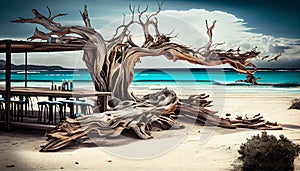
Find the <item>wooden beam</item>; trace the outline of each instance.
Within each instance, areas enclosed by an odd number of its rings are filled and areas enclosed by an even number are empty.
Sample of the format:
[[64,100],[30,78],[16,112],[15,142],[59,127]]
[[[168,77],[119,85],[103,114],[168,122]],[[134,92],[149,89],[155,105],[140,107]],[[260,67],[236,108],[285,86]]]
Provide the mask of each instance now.
[[27,52],[25,52],[25,76],[24,74],[25,80],[25,87],[27,87],[27,76],[28,69],[28,65],[27,61],[28,63]]
[[6,48],[6,83],[5,100],[5,129],[6,131],[10,131],[10,107],[11,89],[11,54],[12,50],[11,46],[12,40],[5,40]]
[[56,126],[57,125],[52,125],[38,124],[32,123],[16,122],[11,122],[11,126],[25,128],[37,129],[42,130],[53,130]]
[[[97,48],[94,46],[83,44],[67,44],[57,43],[37,42],[17,41],[12,41],[11,44],[12,49],[12,53],[16,53],[33,52],[50,52],[69,51],[75,51],[87,49],[93,49]],[[6,47],[5,40],[0,40],[0,53],[6,52],[5,51]]]

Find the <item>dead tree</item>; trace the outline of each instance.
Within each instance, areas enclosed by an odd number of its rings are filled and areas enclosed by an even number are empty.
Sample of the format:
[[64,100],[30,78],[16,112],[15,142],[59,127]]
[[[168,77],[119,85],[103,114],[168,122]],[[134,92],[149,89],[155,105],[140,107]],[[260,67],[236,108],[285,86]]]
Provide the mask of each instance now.
[[[48,138],[46,144],[42,146],[42,151],[52,151],[60,149],[66,146],[75,140],[80,139],[91,133],[96,133],[99,137],[108,136],[119,136],[125,130],[131,130],[139,137],[143,139],[151,138],[151,131],[163,130],[173,128],[183,128],[175,119],[183,116],[200,122],[227,128],[245,127],[259,129],[281,129],[282,127],[276,123],[266,122],[259,116],[252,118],[244,118],[239,117],[234,120],[219,117],[215,112],[206,108],[213,101],[206,101],[207,96],[203,94],[199,95],[191,96],[187,99],[180,99],[176,96],[175,92],[165,89],[160,92],[144,96],[142,99],[138,99],[128,92],[128,88],[133,80],[134,74],[134,67],[141,57],[151,56],[156,57],[163,56],[170,60],[183,60],[195,64],[207,66],[214,66],[224,64],[229,64],[234,70],[247,76],[246,82],[257,83],[254,74],[257,69],[255,65],[250,62],[249,59],[257,58],[260,53],[254,49],[249,51],[241,52],[239,48],[235,50],[231,49],[229,50],[215,49],[218,44],[213,44],[213,30],[217,21],[213,21],[210,26],[206,20],[207,33],[209,40],[204,47],[194,48],[172,42],[173,37],[168,34],[164,34],[159,31],[157,16],[161,10],[163,4],[159,4],[156,13],[146,14],[148,7],[142,10],[139,5],[137,9],[133,6],[128,6],[132,16],[128,22],[125,16],[122,24],[116,28],[115,33],[110,40],[105,40],[102,35],[92,29],[86,5],[83,12],[80,12],[86,26],[63,26],[53,20],[56,18],[67,14],[59,14],[52,16],[49,8],[49,17],[45,17],[35,9],[31,10],[35,17],[27,19],[21,18],[11,22],[22,23],[33,23],[41,25],[51,32],[45,33],[36,28],[34,35],[28,40],[40,39],[45,40],[54,35],[59,37],[61,43],[79,43],[86,44],[88,48],[84,48],[84,52],[83,59],[90,73],[97,91],[112,91],[113,97],[118,100],[113,103],[111,111],[107,111],[103,113],[81,117],[77,119],[73,119],[67,118],[65,122],[60,123],[54,130],[46,134]],[[138,25],[143,32],[144,40],[141,45],[137,45],[130,34],[131,25]],[[97,103],[102,109],[101,103],[102,99],[98,98]],[[154,28],[154,34],[150,32],[150,28]]]
[[[92,28],[88,14],[87,6],[84,7],[84,11],[80,13],[86,26],[64,26],[54,21],[55,18],[66,15],[67,14],[59,14],[52,16],[49,8],[49,17],[46,17],[38,12],[35,8],[31,10],[35,17],[27,19],[21,18],[11,22],[22,23],[33,23],[41,25],[52,32],[46,33],[42,32],[36,29],[33,36],[28,40],[40,39],[45,40],[54,35],[59,36],[62,42],[66,42],[71,43],[75,41],[89,45],[94,46],[94,49],[88,48],[84,50],[83,59],[90,73],[97,91],[111,91],[114,97],[123,100],[133,100],[132,96],[128,91],[129,86],[133,80],[134,74],[134,67],[141,57],[149,56],[156,57],[163,56],[172,61],[181,60],[187,61],[193,64],[197,64],[207,66],[212,66],[224,64],[229,64],[234,70],[247,76],[246,82],[256,83],[254,75],[257,69],[255,65],[250,62],[249,59],[257,58],[260,53],[254,49],[241,53],[239,49],[234,50],[232,49],[228,50],[216,49],[217,44],[213,44],[213,32],[216,22],[215,20],[210,27],[207,20],[206,23],[207,33],[209,40],[204,47],[194,48],[172,42],[173,37],[168,34],[164,34],[159,31],[157,16],[161,10],[163,4],[158,4],[158,10],[154,13],[146,14],[148,7],[144,9],[130,5],[129,9],[131,13],[131,18],[127,22],[124,15],[123,23],[117,27],[114,35],[109,40],[105,40],[102,35]],[[131,37],[130,30],[132,25],[139,25],[144,35],[144,41],[141,45],[137,45]],[[155,33],[150,33],[150,28],[154,28]],[[99,105],[102,99],[98,99]],[[249,67],[253,68],[250,71]],[[71,34],[76,36],[69,36]]]

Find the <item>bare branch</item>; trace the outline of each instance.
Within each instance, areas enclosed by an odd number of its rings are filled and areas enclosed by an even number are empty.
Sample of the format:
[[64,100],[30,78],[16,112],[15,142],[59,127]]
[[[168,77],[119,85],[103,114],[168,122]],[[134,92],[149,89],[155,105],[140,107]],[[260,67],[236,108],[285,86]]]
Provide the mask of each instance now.
[[270,56],[268,55],[264,56],[260,59],[264,60],[268,58]]
[[[53,31],[61,31],[65,32],[67,31],[63,29],[67,29],[66,27],[62,27],[60,24],[53,21],[53,17],[51,18],[49,19],[45,17],[41,14],[35,9],[32,9],[32,12],[35,16],[35,18],[25,19],[20,17],[20,18],[21,19],[12,21],[12,22],[21,23],[34,23],[39,24],[43,26],[47,29]],[[58,14],[56,16],[60,16],[65,14]],[[55,15],[54,17],[55,18]]]
[[30,18],[26,19],[22,17],[18,17],[20,18],[17,20],[13,20],[10,22],[21,23],[37,23],[38,22],[36,18]]
[[158,20],[155,16],[153,22],[152,20],[152,25],[153,25],[155,30],[156,36],[157,37],[161,35],[158,28]]
[[142,12],[140,9],[140,4],[138,7],[138,14],[139,12],[138,18],[141,25],[145,24],[144,23],[142,20],[142,17],[144,13],[148,10],[148,5]]
[[175,30],[176,29],[172,29],[170,33],[164,34],[167,36],[171,35],[171,33],[172,35]]
[[132,20],[131,18],[132,22],[134,20],[135,12],[135,5],[133,5],[133,9],[130,3],[129,8],[129,9],[132,15]]
[[177,35],[172,36],[172,38],[177,38],[179,35],[179,33],[175,34]]
[[132,12],[134,12],[135,8],[134,10],[135,6],[134,5],[133,9],[131,4],[129,4],[129,10]]
[[28,38],[29,39],[26,39],[31,41],[35,39],[47,40],[50,36],[51,35],[46,34],[43,32],[38,30],[36,26],[35,31],[33,36]]
[[158,4],[158,10],[154,13],[149,16],[148,19],[150,19],[155,16],[160,12],[162,8],[163,2],[159,3]]
[[129,44],[133,47],[139,47],[132,41],[131,36],[132,35],[128,35],[128,36],[127,40]]
[[268,60],[268,62],[273,61],[278,61],[280,56],[281,56],[281,53],[278,54],[274,57]]
[[[152,25],[154,27],[156,35],[156,39],[158,40],[162,40],[157,37],[161,36],[161,35],[158,28],[158,21],[156,17],[155,16],[161,11],[162,3],[159,3],[159,8],[156,13],[150,15],[146,15],[146,20],[144,23],[142,20],[143,15],[148,9],[148,5],[145,10],[141,11],[139,5],[138,7],[139,17],[138,15],[139,23],[143,30],[145,39],[143,44],[142,47],[150,47],[154,45],[155,45],[153,36],[150,34],[149,30],[149,26]],[[152,20],[153,16],[155,18]],[[159,43],[161,43],[160,41]]]
[[123,12],[123,25],[125,25],[126,18],[125,20],[125,18],[126,16]]
[[209,35],[209,40],[206,46],[205,45],[205,49],[207,52],[210,48],[212,44],[212,38],[213,36],[212,31],[214,28],[216,21],[217,20],[214,20],[212,25],[209,27],[208,24],[207,20],[205,20],[206,24],[207,32],[208,37]]
[[[53,21],[56,17],[64,16],[68,14],[66,13],[61,13],[56,15],[52,17],[50,16],[52,16],[50,8],[47,6],[47,7],[49,13],[49,17],[47,18],[49,21]],[[42,15],[41,17],[43,17]]]
[[53,31],[49,33],[45,33],[39,30],[37,29],[39,28],[35,28],[35,31],[33,36],[28,38],[29,39],[26,39],[31,41],[36,39],[47,40],[52,36],[50,35],[56,35],[60,37],[64,36],[64,35],[68,33],[61,32],[57,32]]
[[213,48],[217,48],[215,47],[225,44],[225,42],[220,42],[222,43],[216,43],[212,45]]
[[49,20],[53,20],[57,17],[64,16],[68,14],[66,13],[62,13],[64,14],[58,14],[50,18]]
[[[120,43],[123,42],[124,38],[129,34],[127,33],[129,28],[132,24],[136,23],[138,22],[134,21],[134,17],[132,17],[132,19],[129,23],[125,24],[125,19],[124,17],[123,24],[117,27],[115,33],[111,39],[106,41],[113,45],[113,43],[118,43],[116,42]],[[120,29],[122,29],[123,27],[123,29],[119,35],[118,34]],[[132,15],[134,16],[134,12]]]
[[49,12],[49,16],[48,18],[49,20],[51,16],[52,16],[50,8],[47,6],[48,12]]
[[143,11],[140,11],[140,4],[138,7],[138,11],[140,15],[143,15],[148,9],[148,4],[146,7]]
[[201,50],[205,48],[206,47],[201,47],[197,49],[196,48],[195,52],[199,53],[200,51]]
[[91,28],[91,25],[90,20],[88,14],[87,5],[85,5],[84,7],[84,11],[83,14],[80,10],[80,13],[84,22],[86,26],[86,27]]

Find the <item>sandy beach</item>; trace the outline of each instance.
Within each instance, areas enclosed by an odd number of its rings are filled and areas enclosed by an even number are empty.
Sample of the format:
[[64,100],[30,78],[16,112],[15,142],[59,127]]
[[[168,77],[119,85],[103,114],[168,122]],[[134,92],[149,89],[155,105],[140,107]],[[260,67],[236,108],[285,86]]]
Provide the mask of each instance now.
[[[0,164],[0,170],[206,170],[229,170],[232,168],[231,164],[236,160],[239,155],[237,151],[242,143],[252,136],[260,133],[260,130],[242,129],[227,129],[210,126],[201,126],[193,123],[193,121],[187,121],[181,120],[186,127],[185,129],[169,130],[161,132],[153,132],[154,139],[146,140],[137,140],[126,137],[122,137],[115,139],[103,139],[96,145],[76,143],[76,144],[58,152],[39,152],[40,146],[46,142],[43,136],[44,132],[31,130],[15,130],[11,132],[6,132],[0,131],[0,151],[1,155]],[[284,130],[268,131],[268,134],[278,135],[282,134],[294,142],[300,145],[300,114],[299,110],[288,110],[292,99],[298,96],[294,93],[288,93],[284,91],[268,92],[259,92],[251,91],[247,93],[226,92],[225,94],[217,94],[211,95],[211,99],[215,101],[220,97],[223,102],[223,116],[227,113],[252,116],[256,114],[261,113],[267,121],[282,123]],[[300,156],[295,161],[295,170],[300,170]],[[145,90],[136,90],[137,95],[145,93]],[[190,91],[188,93],[180,94],[184,96],[194,92]],[[208,94],[213,92],[207,91]]]

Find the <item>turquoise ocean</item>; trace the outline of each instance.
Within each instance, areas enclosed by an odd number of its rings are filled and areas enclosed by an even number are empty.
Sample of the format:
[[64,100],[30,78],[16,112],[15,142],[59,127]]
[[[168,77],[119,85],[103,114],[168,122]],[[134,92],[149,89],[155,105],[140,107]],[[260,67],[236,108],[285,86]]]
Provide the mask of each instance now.
[[[224,86],[233,88],[242,86],[253,87],[261,90],[265,89],[281,90],[283,89],[288,90],[294,93],[300,93],[300,70],[289,70],[285,69],[277,70],[272,70],[266,69],[257,71],[255,75],[258,79],[259,86],[242,83],[237,83],[234,81],[245,79],[245,75],[237,73],[231,69],[136,69],[133,82],[131,86],[136,88],[164,86],[166,87],[179,85],[185,87],[209,87],[212,85]],[[51,83],[53,82],[59,85],[63,80],[73,81],[75,87],[92,87],[93,83],[90,75],[87,70],[81,69],[83,70],[54,70],[50,71],[46,70],[32,71],[28,71],[27,78],[29,87],[50,87]],[[12,71],[11,78],[12,82],[12,86],[24,86],[25,75],[24,71]],[[0,80],[3,85],[5,81],[5,71],[0,71]]]

